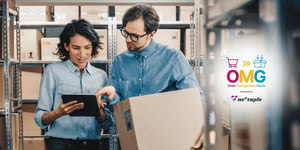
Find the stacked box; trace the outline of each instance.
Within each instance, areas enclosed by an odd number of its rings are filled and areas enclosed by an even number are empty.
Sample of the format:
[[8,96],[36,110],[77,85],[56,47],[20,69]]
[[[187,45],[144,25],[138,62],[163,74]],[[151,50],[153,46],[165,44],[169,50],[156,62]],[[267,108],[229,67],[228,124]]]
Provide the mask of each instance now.
[[103,22],[107,22],[108,16],[108,7],[106,6],[81,6],[81,14],[80,12],[81,17],[79,18],[84,19],[85,19],[91,22],[99,22],[99,21],[103,23]]
[[37,104],[23,104],[22,108],[23,110],[23,132],[24,136],[33,136],[42,135],[41,128],[35,123],[34,118],[35,111]]
[[[26,136],[37,136],[42,135],[42,131],[40,127],[35,123],[34,118],[35,111],[37,104],[23,104],[23,126],[23,135]],[[23,140],[24,146],[24,150],[45,150],[45,139],[43,138],[24,138]]]
[[23,142],[24,142],[24,150],[45,150],[46,148],[45,143],[45,139],[43,138],[25,138]]
[[128,9],[133,6],[129,5],[116,5],[115,8],[115,16],[118,22],[122,22],[123,16],[127,10]]
[[21,69],[22,79],[21,77],[22,87],[22,98],[25,99],[37,99],[39,95],[40,82],[42,75],[42,68],[40,67],[22,67]]
[[50,61],[56,61],[60,60],[57,55],[54,54],[57,52],[57,45],[59,42],[59,38],[57,37],[44,37],[42,38],[41,39],[41,60]]
[[57,22],[69,22],[74,19],[79,19],[79,6],[75,5],[74,6],[70,5],[72,6],[54,6],[54,21]]
[[194,6],[180,6],[179,17],[179,21],[186,21],[190,22],[191,14],[192,14],[194,10]]
[[122,35],[120,32],[120,30],[117,30],[116,34],[117,40],[117,55],[125,51],[126,49],[127,51],[126,40]]
[[158,14],[160,18],[160,21],[164,22],[165,21],[176,21],[176,6],[165,6],[153,5],[152,7],[155,9]]
[[3,0],[0,2],[0,7],[4,6],[3,5],[3,2],[2,1],[6,1],[8,3],[8,7],[11,9],[15,9],[14,10],[16,9],[15,0]]
[[199,89],[195,88],[180,90],[169,92],[148,95],[129,98],[120,102],[114,106],[116,123],[120,141],[121,149],[128,150],[188,150],[191,146],[195,144],[204,126],[204,113]]
[[180,50],[180,30],[178,29],[159,29],[155,35],[154,35],[153,39],[157,42],[168,46],[174,48],[178,50]]
[[19,6],[19,14],[20,22],[47,22],[51,21],[51,13],[50,15],[51,10],[50,6]]
[[96,31],[100,38],[100,41],[104,44],[100,45],[102,46],[102,49],[98,49],[98,53],[99,52],[97,56],[94,58],[92,59],[97,60],[102,60],[106,61],[107,60],[108,50],[108,45],[107,47],[108,42],[107,39],[108,41],[107,36],[107,30],[105,29],[96,29]]
[[[0,65],[0,109],[5,108],[5,93],[4,95],[5,91],[4,91],[5,89],[4,74],[4,66],[2,65]],[[8,83],[10,87],[9,86],[10,94],[10,98],[12,97],[13,89],[13,77],[12,79],[13,75],[12,77],[13,73],[13,68],[11,65],[10,70],[9,83]]]
[[[19,115],[16,113],[11,113],[11,128],[12,148],[14,150],[18,150],[20,146],[19,145]],[[0,150],[5,150],[7,149],[6,130],[6,126],[5,115],[1,114],[0,115],[0,146]]]
[[[24,29],[20,30],[20,40],[21,60],[40,60],[41,58],[41,40],[44,35],[42,32],[36,29]],[[17,51],[15,47],[15,52]]]

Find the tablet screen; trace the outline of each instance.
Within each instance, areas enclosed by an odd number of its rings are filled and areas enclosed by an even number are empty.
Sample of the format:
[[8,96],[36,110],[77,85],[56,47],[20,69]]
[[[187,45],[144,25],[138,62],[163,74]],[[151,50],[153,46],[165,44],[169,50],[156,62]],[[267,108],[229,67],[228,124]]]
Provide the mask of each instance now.
[[97,102],[96,97],[95,95],[81,95],[67,94],[69,95],[64,94],[62,97],[63,103],[66,103],[71,101],[76,100],[79,102],[83,102],[84,104],[84,108],[79,110],[77,110],[69,114],[71,116],[100,116],[99,111],[99,110]]

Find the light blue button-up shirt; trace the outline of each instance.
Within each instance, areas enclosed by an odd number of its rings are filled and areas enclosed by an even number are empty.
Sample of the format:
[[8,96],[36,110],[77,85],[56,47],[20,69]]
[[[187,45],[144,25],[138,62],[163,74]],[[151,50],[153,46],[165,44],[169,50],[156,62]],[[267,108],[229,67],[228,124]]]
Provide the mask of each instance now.
[[198,87],[200,91],[199,83],[189,63],[181,51],[160,44],[152,40],[149,46],[143,50],[134,52],[126,51],[119,55],[115,58],[112,66],[111,73],[110,81],[115,88],[121,100],[123,100],[129,97],[138,96],[169,91],[183,89]]
[[[34,118],[37,124],[42,128],[48,127],[48,125],[43,124],[41,118],[44,113],[49,112],[57,108],[62,101],[61,94],[95,94],[98,89],[106,86],[108,82],[108,78],[106,73],[102,70],[93,66],[89,63],[81,75],[79,70],[70,60],[66,60],[51,64],[46,67],[41,80],[40,90],[36,112]],[[104,108],[107,118],[102,124],[98,122],[95,117],[81,117],[65,115],[57,119],[50,124],[50,129],[46,132],[46,136],[56,137],[61,138],[78,140],[79,139],[100,139],[101,137],[100,132],[101,128],[105,128],[111,126],[114,122],[112,114],[109,109]]]

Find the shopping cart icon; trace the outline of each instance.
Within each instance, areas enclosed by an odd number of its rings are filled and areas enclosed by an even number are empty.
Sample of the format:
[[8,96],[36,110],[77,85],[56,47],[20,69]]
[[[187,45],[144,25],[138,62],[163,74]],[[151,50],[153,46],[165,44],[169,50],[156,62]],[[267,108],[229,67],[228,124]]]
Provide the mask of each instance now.
[[231,59],[227,57],[226,57],[228,61],[229,68],[237,68],[238,59]]

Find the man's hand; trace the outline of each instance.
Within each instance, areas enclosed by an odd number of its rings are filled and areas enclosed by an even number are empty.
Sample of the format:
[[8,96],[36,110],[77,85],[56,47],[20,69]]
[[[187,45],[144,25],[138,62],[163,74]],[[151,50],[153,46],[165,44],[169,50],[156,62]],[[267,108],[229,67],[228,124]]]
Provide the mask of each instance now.
[[107,96],[109,100],[112,100],[115,95],[116,91],[114,87],[112,86],[106,86],[102,88],[97,91],[96,94],[97,102],[99,106],[104,107],[106,105],[105,101],[101,99],[103,95],[104,96]]
[[205,135],[204,132],[204,128],[203,127],[199,137],[196,142],[191,148],[193,150],[205,150],[204,146],[205,140],[204,142],[205,138],[204,140],[205,136],[204,138]]

